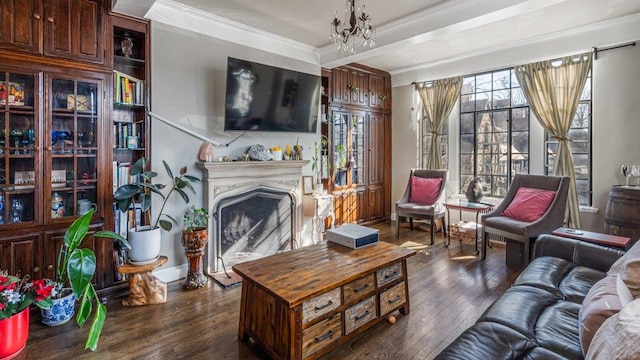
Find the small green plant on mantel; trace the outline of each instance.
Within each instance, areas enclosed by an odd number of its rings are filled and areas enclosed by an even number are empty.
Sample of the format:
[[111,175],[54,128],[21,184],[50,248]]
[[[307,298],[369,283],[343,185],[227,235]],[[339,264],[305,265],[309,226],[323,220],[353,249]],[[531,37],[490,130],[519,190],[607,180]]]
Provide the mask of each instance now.
[[[187,174],[187,167],[185,166],[179,169],[179,176],[175,176],[167,163],[163,161],[164,166],[167,174],[172,181],[170,189],[166,196],[162,192],[167,186],[163,184],[155,184],[151,181],[158,175],[155,171],[146,170],[147,164],[147,159],[143,157],[137,160],[130,168],[130,175],[136,179],[132,183],[123,185],[116,190],[114,198],[120,211],[125,212],[129,209],[132,204],[140,203],[142,213],[149,211],[151,204],[151,197],[152,193],[159,195],[163,200],[157,217],[151,228],[155,229],[159,226],[166,231],[171,231],[173,224],[179,225],[177,220],[163,212],[168,200],[174,192],[179,194],[187,204],[190,200],[184,189],[188,189],[195,195],[195,191],[191,183],[195,183],[201,181],[197,177]],[[136,218],[136,231],[138,222]]]
[[[68,281],[80,304],[76,317],[77,323],[81,328],[92,314],[94,301],[96,306],[93,319],[84,349],[96,350],[98,341],[106,318],[106,306],[99,302],[97,293],[91,281],[95,273],[96,267],[96,257],[93,251],[87,248],[80,248],[84,241],[92,237],[87,235],[91,219],[94,213],[93,209],[75,220],[66,231],[64,237],[64,242],[60,249],[56,264],[56,289],[59,295]],[[98,237],[116,239],[126,248],[131,248],[126,239],[114,232],[105,230],[93,233],[93,237]]]
[[209,216],[208,212],[203,208],[196,208],[193,204],[185,213],[183,217],[183,221],[186,232],[192,232],[198,228],[206,228],[208,224]]

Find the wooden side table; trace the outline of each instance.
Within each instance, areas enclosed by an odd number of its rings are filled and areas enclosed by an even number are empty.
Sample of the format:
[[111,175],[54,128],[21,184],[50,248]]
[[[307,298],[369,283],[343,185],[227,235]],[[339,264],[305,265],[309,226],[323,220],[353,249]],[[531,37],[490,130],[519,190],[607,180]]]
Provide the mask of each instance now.
[[629,237],[625,237],[581,230],[561,227],[553,231],[552,234],[553,235],[580,240],[613,248],[621,249],[627,251],[631,243]]
[[155,262],[143,265],[135,265],[128,263],[118,267],[118,272],[124,274],[129,274],[129,282],[130,294],[128,299],[122,301],[122,305],[127,306],[134,306],[165,303],[167,299],[167,284],[155,277],[151,272],[156,268],[165,264],[169,259],[165,256],[160,256]]
[[[481,225],[479,225],[479,220],[480,214],[488,213],[495,208],[495,204],[483,203],[474,203],[462,200],[452,200],[444,203],[444,205],[447,210],[447,216],[450,226],[454,225],[451,220],[450,210],[458,210],[460,215],[460,219],[462,219],[462,212],[468,212],[475,213],[475,223],[471,226],[474,233],[476,255],[479,255],[478,244],[478,231]],[[482,257],[483,261],[486,257],[486,245],[483,235]],[[451,240],[451,228],[447,235],[447,240],[444,246],[449,247]],[[467,222],[461,221],[462,224],[456,224],[461,228]]]

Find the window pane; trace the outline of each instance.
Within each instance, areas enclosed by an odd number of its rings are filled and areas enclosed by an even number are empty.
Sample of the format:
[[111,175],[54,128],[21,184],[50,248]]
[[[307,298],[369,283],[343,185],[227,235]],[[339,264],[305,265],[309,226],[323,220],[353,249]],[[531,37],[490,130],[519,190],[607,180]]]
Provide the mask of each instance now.
[[580,100],[591,100],[591,74],[589,74],[589,76],[586,81],[585,83],[585,87],[583,89]]
[[529,108],[527,107],[525,108],[516,108],[511,110],[511,115],[512,131],[529,131]]
[[[461,155],[460,160],[460,171],[461,175],[470,174],[468,175],[473,175],[473,155]],[[461,183],[463,183],[462,180]]]
[[589,127],[590,109],[590,103],[579,103],[571,127],[574,128],[583,128],[587,129]]
[[589,170],[588,163],[589,159],[587,154],[574,154],[572,157],[574,166],[574,170],[576,179],[585,179],[585,180],[589,178]]
[[461,102],[460,104],[461,108],[461,112],[465,112],[474,111],[475,107],[475,96],[476,95],[473,94],[469,95],[465,95],[461,96]]
[[494,125],[494,131],[508,131],[508,111],[501,111],[497,112],[493,112],[492,117],[493,115]]
[[492,75],[490,72],[489,74],[485,74],[477,76],[475,78],[476,83],[475,90],[476,93],[483,92],[491,91],[492,89]]
[[474,132],[474,119],[475,115],[472,113],[469,113],[465,114],[461,114],[460,119],[460,133],[463,134],[473,134]]
[[526,105],[527,103],[526,99],[522,90],[520,87],[511,90],[511,98],[512,106],[519,106]]
[[493,105],[492,105],[494,109],[504,108],[508,108],[510,105],[510,91],[508,90],[497,90],[492,93],[493,99]]
[[461,135],[460,146],[460,153],[463,154],[469,154],[473,153],[474,147],[474,136],[475,135],[472,134],[468,135]]
[[463,83],[461,91],[461,94],[467,94],[474,93],[475,91],[475,77],[466,77],[464,78],[463,79]]
[[493,73],[493,90],[504,89],[509,89],[510,87],[510,79],[511,71],[509,70],[506,70],[502,71],[498,71]]
[[512,132],[512,152],[527,153],[529,152],[529,132]]
[[475,109],[476,111],[487,110],[491,109],[491,93],[489,92],[485,92],[483,93],[477,93],[476,96]]
[[587,206],[590,204],[589,185],[589,181],[587,180],[582,180],[576,179],[576,185],[579,205]]

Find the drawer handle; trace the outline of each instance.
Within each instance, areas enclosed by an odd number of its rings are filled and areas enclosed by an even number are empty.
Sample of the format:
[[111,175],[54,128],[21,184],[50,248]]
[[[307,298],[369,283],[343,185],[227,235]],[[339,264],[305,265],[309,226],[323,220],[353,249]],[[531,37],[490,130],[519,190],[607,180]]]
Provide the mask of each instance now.
[[314,339],[316,343],[323,341],[332,337],[334,334],[332,330],[331,329],[328,333],[320,337],[315,337],[315,339]]
[[393,273],[385,275],[385,279],[390,279],[388,278],[396,277],[398,275],[398,271],[394,271]]
[[400,295],[399,294],[396,298],[389,300],[388,301],[389,304],[392,304],[397,302],[403,297]]
[[362,315],[356,316],[355,315],[355,320],[358,321],[362,320],[364,318],[370,314],[370,311],[368,310],[366,311]]
[[333,303],[330,299],[325,305],[319,306],[315,306],[315,309],[316,311],[324,309],[333,304]]
[[356,293],[363,291],[369,287],[369,284],[366,284],[360,288],[352,290]]

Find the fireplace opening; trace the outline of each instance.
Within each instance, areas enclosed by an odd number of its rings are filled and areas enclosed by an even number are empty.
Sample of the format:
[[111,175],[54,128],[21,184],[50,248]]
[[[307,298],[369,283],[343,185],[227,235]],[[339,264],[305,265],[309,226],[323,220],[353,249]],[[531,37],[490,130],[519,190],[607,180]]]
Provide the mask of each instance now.
[[215,238],[217,242],[218,256],[222,258],[225,267],[229,268],[238,263],[256,259],[292,249],[294,228],[293,216],[295,203],[292,195],[288,192],[274,189],[258,188],[239,195],[228,197],[219,201],[214,211],[215,231]]

